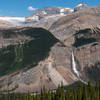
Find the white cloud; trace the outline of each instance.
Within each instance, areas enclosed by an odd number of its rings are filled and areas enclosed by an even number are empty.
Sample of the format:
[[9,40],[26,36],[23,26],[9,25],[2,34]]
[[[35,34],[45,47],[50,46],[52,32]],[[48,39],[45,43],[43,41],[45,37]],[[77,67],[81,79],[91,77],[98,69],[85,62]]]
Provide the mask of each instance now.
[[33,6],[29,6],[28,9],[30,11],[34,11],[38,8],[31,7]]

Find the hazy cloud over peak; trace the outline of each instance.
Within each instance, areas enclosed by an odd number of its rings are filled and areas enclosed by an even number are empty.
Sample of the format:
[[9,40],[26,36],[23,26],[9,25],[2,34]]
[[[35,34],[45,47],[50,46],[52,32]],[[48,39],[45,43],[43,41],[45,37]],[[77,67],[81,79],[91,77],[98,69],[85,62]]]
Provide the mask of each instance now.
[[28,9],[29,11],[33,11],[37,9],[38,8],[35,8],[31,6],[29,6]]

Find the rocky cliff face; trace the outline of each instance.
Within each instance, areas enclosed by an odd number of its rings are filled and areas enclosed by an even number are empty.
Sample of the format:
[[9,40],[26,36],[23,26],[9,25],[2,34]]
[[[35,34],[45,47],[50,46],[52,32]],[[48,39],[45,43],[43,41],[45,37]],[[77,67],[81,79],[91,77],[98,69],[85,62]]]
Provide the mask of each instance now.
[[[77,60],[77,62],[79,65],[78,64],[79,68],[79,72],[82,73],[82,77],[86,79],[86,77],[92,81],[95,82],[95,79],[97,77],[98,77],[98,74],[97,76],[95,71],[97,68],[96,68],[98,64],[98,69],[99,68],[99,64],[98,63],[100,62],[100,51],[99,53],[100,45],[100,29],[96,28],[93,29],[95,30],[88,29],[82,30],[75,34],[75,36],[76,34],[75,39],[76,37],[74,45],[75,47],[77,44],[77,48],[76,46],[75,49],[74,53]],[[99,81],[99,77],[96,81],[100,82]],[[93,71],[95,72],[93,72],[94,74],[92,74],[92,70]],[[91,69],[94,68],[95,70],[93,70]],[[90,73],[89,71],[90,69]]]
[[[98,6],[96,7],[90,8],[81,10],[69,15],[64,17],[53,23],[50,29],[49,29],[54,35],[56,37],[70,50],[72,50],[74,51],[75,61],[76,62],[77,70],[80,74],[81,79],[84,81],[92,80],[90,81],[95,82],[97,81],[100,82],[98,77],[96,80],[95,78],[99,76],[99,69],[100,55],[99,51],[100,43],[100,21],[99,23],[100,17],[100,7]],[[69,54],[71,55],[71,51]]]
[[32,26],[35,27],[33,26],[38,27],[43,27],[47,29],[52,25],[52,23],[56,21],[60,18],[69,14],[73,12],[73,9],[69,8],[55,7],[45,7],[47,8],[43,8],[38,10],[34,13],[31,15],[26,17],[25,19],[25,23],[22,25],[27,26]]
[[95,27],[100,27],[100,19],[99,21],[100,17],[99,18],[100,14],[100,6],[98,6],[96,7],[90,8],[79,11],[76,12],[66,16],[59,19],[59,21],[54,22],[50,28],[49,29],[55,36],[56,37],[64,42],[66,45],[71,46],[71,45],[74,41],[73,38],[73,34],[77,33],[75,32],[82,29],[90,28],[93,29]]

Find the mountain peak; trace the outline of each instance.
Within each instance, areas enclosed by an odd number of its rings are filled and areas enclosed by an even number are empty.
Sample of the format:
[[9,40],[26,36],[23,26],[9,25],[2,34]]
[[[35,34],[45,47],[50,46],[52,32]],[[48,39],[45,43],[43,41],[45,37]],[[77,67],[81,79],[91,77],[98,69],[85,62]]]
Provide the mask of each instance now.
[[40,9],[35,12],[31,15],[26,17],[27,19],[31,19],[37,21],[36,18],[33,17],[38,16],[38,18],[39,20],[47,16],[59,15],[63,16],[73,12],[73,9],[69,8],[57,7],[46,7],[41,9]]
[[85,5],[85,4],[81,2],[79,3],[78,3],[76,7],[79,7]]
[[82,2],[81,2],[79,3],[78,3],[74,9],[74,12],[77,11],[84,9],[86,9],[90,7],[86,4]]

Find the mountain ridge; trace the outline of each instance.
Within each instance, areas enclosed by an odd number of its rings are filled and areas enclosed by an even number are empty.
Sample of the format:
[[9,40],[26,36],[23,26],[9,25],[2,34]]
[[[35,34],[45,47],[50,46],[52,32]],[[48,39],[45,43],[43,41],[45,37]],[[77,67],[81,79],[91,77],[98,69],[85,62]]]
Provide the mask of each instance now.
[[[60,16],[56,19],[62,18],[60,17],[65,16],[73,12],[74,12],[74,10],[76,7],[74,9],[70,8],[63,7],[59,7],[53,6],[55,7],[45,7],[37,10],[32,14],[28,16],[24,17],[16,17],[4,16],[0,16],[0,20],[6,21],[14,25],[15,26],[27,26],[25,27],[30,26],[40,26],[38,24],[42,25],[40,23],[42,22],[41,20],[43,17],[46,21],[45,17],[48,17],[53,15],[54,16],[54,15],[57,16],[59,15]],[[54,21],[55,17],[52,18],[50,19],[51,20],[49,21],[54,20],[53,23],[55,20]],[[38,23],[39,20],[41,22]],[[85,5],[84,3],[82,6]],[[84,6],[83,9],[85,9]],[[79,10],[81,10],[80,8]],[[7,18],[4,18],[5,17]]]

